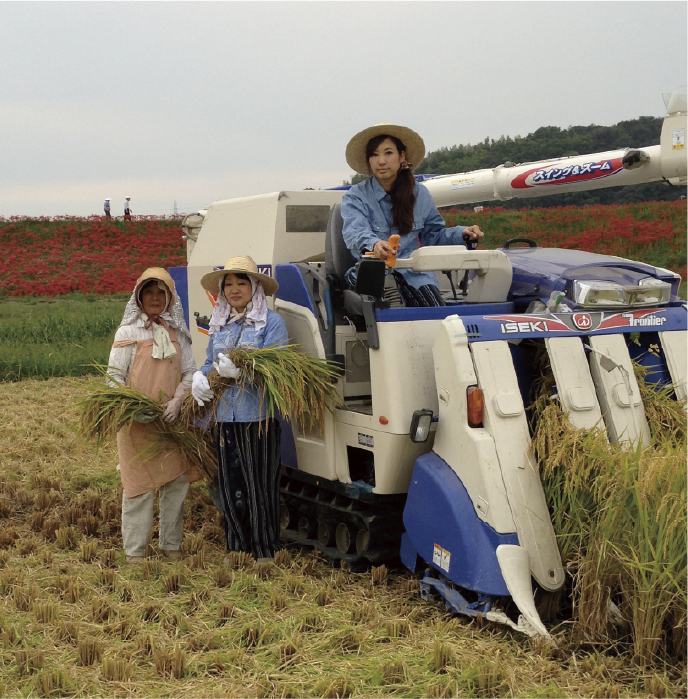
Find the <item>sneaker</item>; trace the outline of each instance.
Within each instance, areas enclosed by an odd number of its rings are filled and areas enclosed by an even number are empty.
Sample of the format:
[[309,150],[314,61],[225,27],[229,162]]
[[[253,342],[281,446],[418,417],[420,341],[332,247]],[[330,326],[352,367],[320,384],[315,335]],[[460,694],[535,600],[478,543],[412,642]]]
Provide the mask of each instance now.
[[126,563],[142,563],[145,557],[141,556],[131,555],[126,555],[125,559]]
[[179,560],[183,558],[183,553],[179,550],[162,550],[163,555],[167,558],[174,560]]

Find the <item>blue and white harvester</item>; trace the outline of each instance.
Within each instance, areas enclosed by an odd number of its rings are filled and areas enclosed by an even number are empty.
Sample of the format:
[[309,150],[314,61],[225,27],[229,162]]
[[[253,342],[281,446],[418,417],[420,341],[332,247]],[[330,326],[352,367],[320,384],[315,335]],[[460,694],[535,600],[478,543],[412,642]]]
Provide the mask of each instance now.
[[[504,623],[530,635],[549,635],[534,606],[536,590],[555,591],[564,584],[564,572],[532,449],[526,410],[530,384],[538,377],[535,356],[546,350],[556,384],[556,397],[576,427],[604,426],[611,442],[648,442],[649,432],[632,363],[635,359],[651,366],[653,380],[672,385],[677,400],[686,401],[686,305],[677,295],[680,278],[675,272],[616,257],[509,242],[495,250],[469,250],[459,246],[422,248],[395,266],[437,271],[448,306],[418,309],[401,307],[381,261],[363,262],[357,290],[347,289],[342,276],[353,262],[341,239],[340,190],[282,192],[217,202],[185,220],[189,267],[172,270],[191,316],[196,360],[204,362],[208,321],[214,299],[200,287],[200,278],[233,254],[248,254],[280,283],[273,307],[284,318],[292,341],[313,355],[338,361],[343,369],[338,385],[342,403],[317,431],[305,432],[283,423],[282,532],[286,539],[314,547],[337,561],[376,563],[398,557],[412,571],[427,568],[421,587],[423,595],[441,595],[455,611]],[[659,180],[686,184],[686,95],[672,96],[659,145],[432,178],[424,181],[439,206],[510,199]]]

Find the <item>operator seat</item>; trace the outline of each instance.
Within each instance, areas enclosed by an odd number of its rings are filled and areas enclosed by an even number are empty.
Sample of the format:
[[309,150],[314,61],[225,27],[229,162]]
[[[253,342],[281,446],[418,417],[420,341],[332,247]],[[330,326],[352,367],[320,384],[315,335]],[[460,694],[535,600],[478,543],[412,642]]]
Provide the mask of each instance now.
[[[336,204],[331,209],[326,231],[325,252],[325,274],[335,297],[340,292],[344,292],[344,303],[350,313],[361,314],[360,304],[353,291],[349,289],[345,277],[346,272],[355,265],[357,261],[347,247],[343,238],[343,219],[341,215],[341,204]],[[384,299],[393,307],[403,307],[394,279],[391,275],[387,275],[385,282],[385,290]]]
[[343,229],[343,221],[340,204],[336,204],[331,209],[326,231],[325,248],[325,273],[332,286],[342,291],[348,288],[344,276],[348,269],[355,265],[356,261],[344,242],[342,233]]

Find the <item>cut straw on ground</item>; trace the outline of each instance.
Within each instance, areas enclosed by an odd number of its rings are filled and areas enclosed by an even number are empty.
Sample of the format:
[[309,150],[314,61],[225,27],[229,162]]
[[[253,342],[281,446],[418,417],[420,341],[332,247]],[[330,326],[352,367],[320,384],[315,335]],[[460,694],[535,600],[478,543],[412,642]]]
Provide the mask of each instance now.
[[[318,556],[294,550],[270,573],[246,560],[226,567],[223,526],[202,482],[192,484],[185,505],[184,562],[172,563],[159,556],[156,524],[147,561],[141,566],[126,566],[121,546],[119,505],[122,497],[117,470],[117,453],[112,444],[84,443],[79,434],[79,417],[73,405],[90,386],[80,378],[0,383],[0,502],[2,506],[0,560],[0,690],[3,696],[182,697],[405,697],[686,697],[686,665],[681,659],[640,669],[623,646],[579,642],[567,624],[554,630],[559,651],[534,644],[506,627],[448,615],[445,609],[420,600],[417,580],[402,570],[389,571],[385,584],[374,584],[374,575],[334,570]],[[59,548],[54,525],[75,531],[66,548]],[[118,680],[117,669],[108,660],[122,661],[129,679]],[[98,519],[95,535],[89,527],[94,517]]]

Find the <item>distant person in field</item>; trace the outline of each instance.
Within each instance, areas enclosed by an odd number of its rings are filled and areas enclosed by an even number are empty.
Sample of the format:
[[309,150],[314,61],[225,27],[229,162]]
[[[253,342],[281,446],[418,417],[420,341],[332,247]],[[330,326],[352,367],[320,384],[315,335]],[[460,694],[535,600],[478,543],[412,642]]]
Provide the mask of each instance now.
[[124,217],[126,218],[130,218],[132,214],[130,206],[130,203],[131,197],[127,197],[125,198],[124,207]]
[[[165,269],[149,268],[138,279],[115,336],[110,355],[108,374],[120,384],[132,387],[163,404],[165,408],[163,419],[171,423],[178,419],[183,399],[190,388],[196,367],[191,348],[191,338],[173,280]],[[124,491],[122,503],[122,533],[127,563],[142,562],[153,524],[155,490],[158,489],[160,522],[159,531],[159,548],[167,558],[177,559],[182,557],[180,548],[183,534],[183,505],[190,483],[201,478],[174,446],[153,457],[142,453],[153,443],[155,427],[149,423],[133,422],[129,428],[120,431],[117,436],[120,475]]]
[[111,199],[110,198],[106,198],[104,204],[104,214],[106,218],[111,218],[111,207],[110,203]]
[[[478,225],[447,227],[430,194],[424,185],[415,182],[412,169],[420,164],[425,154],[424,142],[416,132],[406,127],[383,123],[361,131],[352,138],[346,148],[346,161],[356,173],[368,175],[368,179],[353,186],[342,198],[343,238],[347,247],[356,259],[362,259],[365,252],[372,252],[377,259],[385,260],[394,254],[388,240],[392,234],[400,235],[397,258],[408,258],[414,250],[427,245],[464,245],[466,240],[478,241],[484,236]],[[402,301],[407,306],[445,306],[435,273],[400,269],[392,272]],[[353,287],[356,279],[355,268],[351,268],[346,274],[347,283]]]

